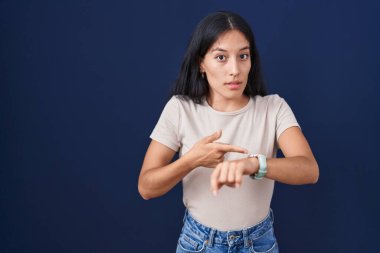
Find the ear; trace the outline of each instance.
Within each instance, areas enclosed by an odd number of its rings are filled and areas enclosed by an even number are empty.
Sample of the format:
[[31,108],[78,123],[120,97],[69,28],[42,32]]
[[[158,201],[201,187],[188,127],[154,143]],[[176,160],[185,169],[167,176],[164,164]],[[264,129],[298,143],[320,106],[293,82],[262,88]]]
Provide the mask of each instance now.
[[203,59],[204,58],[200,58],[198,62],[200,71],[201,73],[205,72],[204,64]]

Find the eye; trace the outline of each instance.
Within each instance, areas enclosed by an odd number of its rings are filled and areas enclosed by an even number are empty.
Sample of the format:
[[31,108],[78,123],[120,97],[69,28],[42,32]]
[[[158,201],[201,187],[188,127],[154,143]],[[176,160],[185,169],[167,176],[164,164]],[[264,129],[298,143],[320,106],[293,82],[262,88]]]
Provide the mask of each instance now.
[[245,60],[249,58],[249,54],[241,54],[240,57],[240,59]]
[[225,61],[226,59],[227,58],[223,55],[220,55],[216,56],[216,59],[219,61]]

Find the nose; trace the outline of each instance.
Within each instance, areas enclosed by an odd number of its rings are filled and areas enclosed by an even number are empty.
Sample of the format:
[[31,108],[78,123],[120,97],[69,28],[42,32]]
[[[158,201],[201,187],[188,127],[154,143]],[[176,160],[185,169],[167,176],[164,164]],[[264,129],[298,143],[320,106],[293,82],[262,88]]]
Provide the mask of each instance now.
[[240,72],[239,67],[238,61],[236,60],[231,60],[230,65],[231,63],[230,70],[230,75],[233,76],[238,76]]

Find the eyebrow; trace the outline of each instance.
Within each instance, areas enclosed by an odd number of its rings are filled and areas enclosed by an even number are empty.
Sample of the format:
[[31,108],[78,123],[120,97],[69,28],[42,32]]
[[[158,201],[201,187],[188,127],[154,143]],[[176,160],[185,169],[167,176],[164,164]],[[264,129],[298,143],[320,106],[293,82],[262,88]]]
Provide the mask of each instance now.
[[[227,50],[217,47],[217,48],[212,49],[211,53],[215,51],[218,51],[227,52]],[[242,48],[238,51],[247,50],[245,49],[250,49],[250,47],[248,46],[246,46]]]

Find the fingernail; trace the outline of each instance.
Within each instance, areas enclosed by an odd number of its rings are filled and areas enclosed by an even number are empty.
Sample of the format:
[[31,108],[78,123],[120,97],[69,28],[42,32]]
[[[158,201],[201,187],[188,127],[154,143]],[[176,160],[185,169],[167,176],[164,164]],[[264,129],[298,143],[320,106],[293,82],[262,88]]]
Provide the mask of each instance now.
[[216,196],[217,196],[217,190],[213,190],[213,195]]

